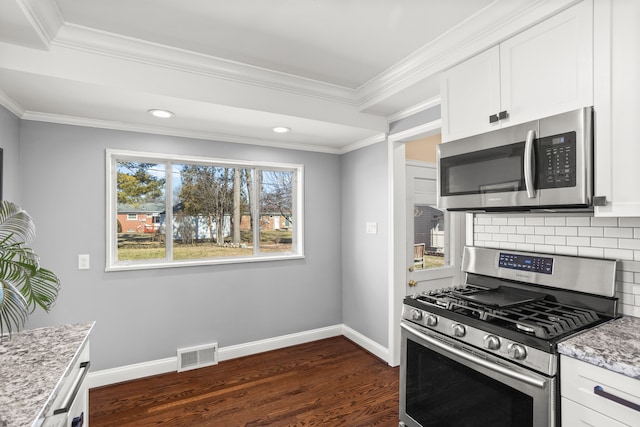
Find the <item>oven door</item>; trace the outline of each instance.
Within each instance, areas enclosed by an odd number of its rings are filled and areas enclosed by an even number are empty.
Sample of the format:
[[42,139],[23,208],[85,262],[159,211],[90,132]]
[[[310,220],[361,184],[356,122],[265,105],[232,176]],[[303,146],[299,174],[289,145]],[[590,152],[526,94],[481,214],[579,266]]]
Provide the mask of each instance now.
[[556,379],[544,376],[489,354],[403,320],[402,333],[400,383],[400,425],[428,427],[551,427],[556,426],[557,415],[555,410],[557,387]]

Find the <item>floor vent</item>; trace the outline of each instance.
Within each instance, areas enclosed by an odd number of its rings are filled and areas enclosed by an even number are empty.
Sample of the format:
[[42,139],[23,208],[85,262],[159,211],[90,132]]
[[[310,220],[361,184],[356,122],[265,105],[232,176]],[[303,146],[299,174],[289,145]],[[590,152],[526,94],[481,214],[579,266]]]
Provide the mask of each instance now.
[[179,372],[194,369],[218,364],[218,343],[212,343],[194,347],[179,349],[177,351],[178,367],[177,371]]

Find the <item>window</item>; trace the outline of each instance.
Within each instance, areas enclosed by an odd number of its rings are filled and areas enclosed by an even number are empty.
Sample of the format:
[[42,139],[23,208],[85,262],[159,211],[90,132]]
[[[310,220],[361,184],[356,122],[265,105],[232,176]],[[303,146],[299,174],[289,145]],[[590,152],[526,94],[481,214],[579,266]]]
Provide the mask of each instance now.
[[302,231],[302,181],[303,167],[299,165],[246,162],[197,157],[176,156],[107,150],[108,189],[107,194],[107,270],[146,268],[286,259],[303,256]]

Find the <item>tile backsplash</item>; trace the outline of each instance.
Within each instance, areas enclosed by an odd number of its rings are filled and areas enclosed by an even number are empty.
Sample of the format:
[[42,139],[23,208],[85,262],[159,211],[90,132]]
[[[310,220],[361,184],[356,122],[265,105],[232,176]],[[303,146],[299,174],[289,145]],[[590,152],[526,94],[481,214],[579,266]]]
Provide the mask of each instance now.
[[578,214],[545,216],[536,214],[475,214],[473,236],[475,246],[579,256],[614,259],[619,260],[616,281],[616,288],[620,310],[623,314],[640,317],[640,218],[604,218]]

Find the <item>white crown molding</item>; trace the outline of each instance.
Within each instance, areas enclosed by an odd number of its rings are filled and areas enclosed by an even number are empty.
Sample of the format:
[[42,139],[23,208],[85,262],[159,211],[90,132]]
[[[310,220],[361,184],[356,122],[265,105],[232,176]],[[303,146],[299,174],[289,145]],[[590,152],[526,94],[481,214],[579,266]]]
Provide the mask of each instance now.
[[5,93],[0,90],[0,105],[4,106],[7,109],[15,115],[20,118],[24,117],[25,112],[24,108],[23,108],[16,102]]
[[63,24],[64,20],[55,0],[15,0],[29,21],[32,27],[41,40],[46,48],[48,48]]
[[420,135],[435,133],[441,129],[441,118],[418,126],[416,126],[400,132],[388,135],[389,140],[393,142],[401,142],[409,138],[413,138]]
[[385,141],[387,134],[385,133],[380,133],[380,134],[369,137],[344,146],[338,151],[338,154],[344,154],[371,145],[381,142]]
[[[341,149],[325,146],[294,142],[285,142],[251,137],[247,137],[210,132],[204,132],[181,129],[168,128],[112,121],[60,115],[28,111],[24,111],[20,116],[24,120],[37,121],[69,125],[127,131],[181,137],[205,140],[236,143],[305,151],[319,152],[329,154],[341,154]],[[0,102],[3,100],[0,96]]]
[[417,104],[395,113],[386,117],[387,123],[392,123],[397,121],[411,116],[422,111],[432,108],[441,104],[441,96],[438,95],[427,100],[423,102]]
[[428,77],[436,74],[498,43],[556,13],[580,1],[581,0],[539,0],[534,3],[524,0],[495,0],[472,16],[441,35],[430,43],[424,46],[358,88],[358,102],[361,110],[369,108]]
[[129,60],[149,65],[209,76],[215,78],[318,98],[349,105],[355,105],[355,90],[315,80],[211,56],[173,47],[72,24],[64,23],[52,44],[58,46],[116,58]]

